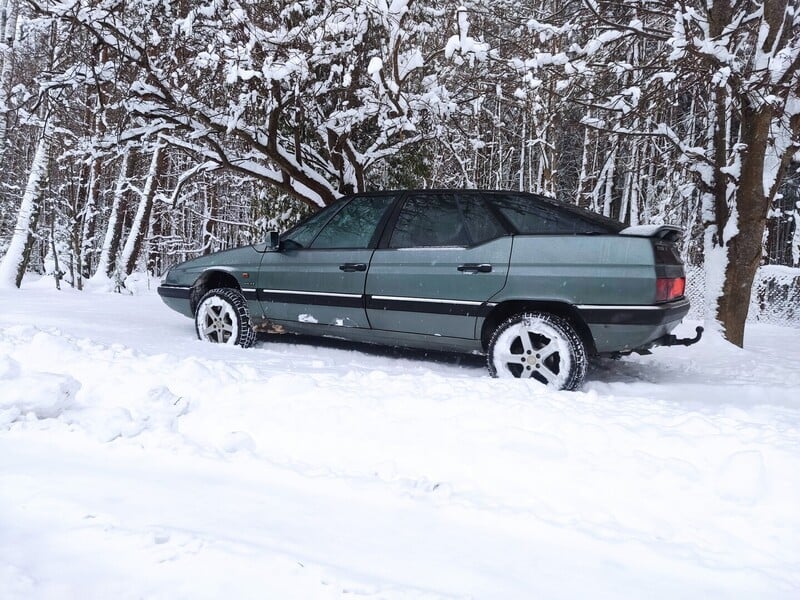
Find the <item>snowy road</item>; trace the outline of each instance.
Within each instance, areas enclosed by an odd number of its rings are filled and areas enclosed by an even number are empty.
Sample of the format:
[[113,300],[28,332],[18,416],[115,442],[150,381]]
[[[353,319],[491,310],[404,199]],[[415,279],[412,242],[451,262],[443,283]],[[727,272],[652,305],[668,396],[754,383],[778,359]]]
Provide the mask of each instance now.
[[743,351],[709,338],[693,348],[658,349],[653,356],[607,361],[593,368],[581,393],[546,392],[529,382],[490,380],[479,358],[376,350],[331,342],[319,345],[287,339],[263,340],[252,350],[210,346],[195,340],[192,322],[168,310],[157,297],[62,292],[32,286],[0,296],[0,598],[326,598],[347,595],[380,598],[798,598],[800,592],[800,330],[753,326]]

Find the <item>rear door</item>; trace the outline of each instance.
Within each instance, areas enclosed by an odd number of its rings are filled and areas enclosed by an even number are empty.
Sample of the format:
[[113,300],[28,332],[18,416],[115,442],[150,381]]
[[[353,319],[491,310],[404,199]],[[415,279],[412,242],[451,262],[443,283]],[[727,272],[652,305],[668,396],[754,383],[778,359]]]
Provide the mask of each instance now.
[[328,218],[321,217],[319,223],[309,219],[309,227],[300,228],[282,240],[281,251],[265,253],[259,273],[259,298],[266,317],[271,320],[302,323],[308,325],[320,324],[364,328],[369,327],[364,304],[364,290],[367,271],[377,239],[377,230],[395,197],[390,194],[354,196]]
[[511,249],[511,237],[494,215],[490,212],[479,193],[431,192],[409,193],[373,255],[366,283],[367,316],[373,329],[473,339],[477,317],[485,315],[491,307],[487,301],[505,285]]

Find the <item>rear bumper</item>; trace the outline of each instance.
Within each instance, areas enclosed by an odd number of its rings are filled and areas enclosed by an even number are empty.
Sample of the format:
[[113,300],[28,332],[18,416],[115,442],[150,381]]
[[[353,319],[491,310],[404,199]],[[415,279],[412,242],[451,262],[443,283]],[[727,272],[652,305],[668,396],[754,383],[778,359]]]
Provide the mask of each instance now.
[[672,302],[656,305],[639,306],[619,305],[612,306],[604,305],[581,305],[577,307],[582,318],[587,324],[628,325],[645,325],[658,326],[673,322],[678,323],[685,317],[689,310],[690,304],[686,298]]
[[658,340],[669,334],[688,313],[690,305],[688,300],[683,299],[672,302],[656,305],[639,306],[621,305],[581,305],[577,307],[580,315],[591,331],[597,353],[626,352],[647,348],[657,344]]
[[163,285],[158,287],[157,291],[163,302],[172,309],[191,318],[193,317],[190,300],[191,288],[180,286],[171,286]]

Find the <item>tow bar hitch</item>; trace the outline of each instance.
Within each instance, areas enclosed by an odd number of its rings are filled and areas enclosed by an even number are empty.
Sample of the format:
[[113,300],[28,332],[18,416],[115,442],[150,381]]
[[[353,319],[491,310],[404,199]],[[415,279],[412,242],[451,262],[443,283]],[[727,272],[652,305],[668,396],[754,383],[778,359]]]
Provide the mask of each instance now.
[[658,345],[669,346],[673,346],[677,345],[688,346],[692,345],[700,341],[704,328],[701,326],[696,326],[696,336],[692,338],[679,338],[672,334],[667,334],[658,340]]

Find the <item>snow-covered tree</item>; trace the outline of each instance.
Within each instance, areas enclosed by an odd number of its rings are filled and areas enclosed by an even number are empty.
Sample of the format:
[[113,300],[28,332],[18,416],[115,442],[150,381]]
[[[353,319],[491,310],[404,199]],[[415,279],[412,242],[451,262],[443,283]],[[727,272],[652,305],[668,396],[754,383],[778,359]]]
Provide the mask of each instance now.
[[0,0],[0,164],[2,163],[7,144],[8,122],[8,114],[10,110],[11,98],[11,79],[14,60],[13,48],[16,38],[18,13],[17,0]]
[[[369,188],[369,169],[432,134],[428,122],[452,111],[453,97],[440,81],[440,51],[425,55],[421,43],[427,38],[442,35],[432,21],[438,12],[420,4],[404,0],[319,1],[285,4],[217,1],[206,4],[68,0],[57,3],[30,1],[41,12],[86,29],[106,48],[119,78],[127,80],[126,109],[145,119],[148,132],[158,131],[167,142],[194,154],[200,162],[209,162],[260,179],[305,202],[319,206],[328,203],[342,193]],[[134,126],[127,138],[143,132]]]
[[[785,169],[800,147],[800,12],[795,1],[779,0],[732,2],[725,0],[674,2],[667,0],[583,0],[590,35],[563,49],[563,57],[591,91],[586,100],[596,115],[583,119],[586,124],[617,140],[622,136],[660,138],[669,142],[678,158],[678,164],[694,175],[695,188],[701,199],[709,312],[719,324],[726,339],[742,346],[752,281],[762,258],[762,246],[768,209],[779,188]],[[650,50],[631,61],[630,49],[642,43]]]
[[15,226],[8,249],[0,261],[0,287],[19,287],[28,264],[34,241],[34,233],[42,203],[45,185],[50,164],[54,127],[52,115],[48,113],[45,117],[45,124],[36,145],[36,149],[18,212]]
[[[159,270],[170,262],[257,239],[266,229],[283,227],[347,192],[390,187],[449,186],[522,189],[548,194],[630,223],[681,223],[688,231],[683,254],[707,270],[709,314],[731,341],[741,344],[750,285],[761,258],[767,214],[796,221],[797,206],[780,202],[779,188],[790,160],[798,162],[798,10],[796,0],[471,0],[443,5],[424,0],[323,0],[276,3],[227,0],[156,2],[149,0],[0,0],[0,153],[5,149],[0,177],[0,252],[11,247],[24,207],[43,132],[43,99],[48,99],[53,126],[39,203],[42,234],[30,237],[29,268],[49,272],[50,255],[56,254],[70,284],[80,288],[85,277],[119,283],[131,269]],[[779,246],[789,264],[799,256],[798,228],[783,227]],[[150,177],[155,140],[163,141],[157,177]]]
[[150,226],[150,220],[159,178],[163,171],[165,163],[164,156],[164,144],[161,140],[157,140],[152,150],[148,169],[143,188],[138,191],[139,198],[136,211],[127,238],[120,254],[118,266],[119,272],[118,278],[123,279],[134,271],[147,233]]

